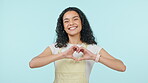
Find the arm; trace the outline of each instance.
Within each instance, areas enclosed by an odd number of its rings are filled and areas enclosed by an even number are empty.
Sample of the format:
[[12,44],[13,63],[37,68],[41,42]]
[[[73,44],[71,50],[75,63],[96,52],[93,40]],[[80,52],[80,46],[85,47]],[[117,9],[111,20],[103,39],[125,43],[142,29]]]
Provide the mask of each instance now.
[[103,49],[101,49],[99,54],[101,55],[100,60],[99,58],[99,62],[103,64],[112,69],[123,72],[126,70],[126,66],[124,64],[121,60],[117,59],[112,56],[107,52]]
[[[102,48],[99,53],[101,55],[99,59],[99,62],[103,64],[112,69],[123,72],[126,70],[126,66],[124,65],[122,61],[115,58],[108,53]],[[85,48],[84,47],[80,47],[78,51],[79,52],[83,52],[84,56],[83,54],[83,57],[79,58],[78,61],[85,60],[94,60],[95,61],[97,55],[91,52]]]
[[74,51],[78,49],[78,46],[72,46],[72,47],[64,52],[57,54],[53,55],[55,54],[52,54],[50,47],[47,47],[41,54],[36,57],[33,58],[29,63],[30,68],[35,68],[44,66],[50,63],[60,59],[67,58],[76,60],[78,58],[73,57],[73,55]]
[[60,52],[60,54],[53,55],[50,48],[51,47],[47,47],[42,53],[32,59],[29,63],[30,68],[35,68],[44,66],[50,63],[63,58],[63,57]]

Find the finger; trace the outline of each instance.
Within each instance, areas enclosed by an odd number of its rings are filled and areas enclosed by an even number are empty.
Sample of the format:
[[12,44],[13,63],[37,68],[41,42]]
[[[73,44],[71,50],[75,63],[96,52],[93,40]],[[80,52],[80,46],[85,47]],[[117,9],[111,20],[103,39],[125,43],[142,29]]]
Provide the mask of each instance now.
[[71,59],[73,57],[71,56],[66,56],[66,58]]
[[75,47],[77,47],[76,51],[78,52],[79,51],[79,47],[77,46]]
[[69,48],[69,52],[70,50],[73,54],[77,48],[75,47],[77,46],[73,46]]
[[76,50],[80,47],[76,46],[72,46],[72,48],[74,51],[78,51]]
[[80,52],[84,52],[84,49],[81,49]]
[[78,53],[80,52],[84,52],[85,48],[81,47],[80,46]]
[[73,60],[78,61],[78,59],[76,57],[72,57]]
[[78,61],[81,61],[86,59],[83,57],[79,58]]
[[71,49],[72,50],[76,47],[73,46],[69,48]]
[[80,46],[78,52],[78,53],[81,52],[82,48]]
[[76,45],[74,45],[70,47],[72,49],[76,47]]
[[84,54],[88,52],[89,50],[83,47],[80,48],[82,49],[81,52],[83,52]]

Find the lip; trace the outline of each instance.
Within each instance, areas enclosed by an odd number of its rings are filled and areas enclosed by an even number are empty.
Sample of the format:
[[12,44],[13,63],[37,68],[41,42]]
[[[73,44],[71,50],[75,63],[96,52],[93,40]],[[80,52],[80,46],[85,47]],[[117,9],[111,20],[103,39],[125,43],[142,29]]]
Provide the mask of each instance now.
[[72,26],[74,27],[69,27],[68,30],[73,31],[79,26]]

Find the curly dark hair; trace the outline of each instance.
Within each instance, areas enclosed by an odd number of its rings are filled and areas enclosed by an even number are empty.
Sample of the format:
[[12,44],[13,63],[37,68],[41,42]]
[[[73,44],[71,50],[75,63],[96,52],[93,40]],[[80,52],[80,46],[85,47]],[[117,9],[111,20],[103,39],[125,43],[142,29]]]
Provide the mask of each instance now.
[[64,29],[63,21],[63,17],[66,12],[70,11],[74,11],[78,13],[80,17],[82,24],[82,29],[80,33],[80,39],[83,43],[90,44],[97,44],[96,40],[95,42],[95,36],[94,38],[93,33],[90,26],[88,21],[84,13],[79,9],[75,7],[69,7],[65,9],[59,16],[57,23],[56,31],[57,35],[56,43],[55,47],[60,47],[58,48],[65,47],[66,47],[68,42],[69,42],[69,40],[68,35]]

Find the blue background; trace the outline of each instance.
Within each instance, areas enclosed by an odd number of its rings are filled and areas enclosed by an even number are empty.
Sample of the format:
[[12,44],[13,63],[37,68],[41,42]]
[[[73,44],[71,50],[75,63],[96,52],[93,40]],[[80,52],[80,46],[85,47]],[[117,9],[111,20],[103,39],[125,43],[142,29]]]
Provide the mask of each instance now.
[[36,56],[40,54],[46,47],[54,42],[56,38],[55,27],[56,27],[57,19],[60,13],[67,7],[72,6],[80,8],[86,15],[88,19],[98,43],[102,47],[107,51],[114,57],[123,61],[127,67],[127,70],[124,72],[119,72],[111,69],[99,63],[95,64],[92,71],[90,79],[90,83],[148,83],[148,43],[148,0],[86,0],[41,0],[0,0],[0,83],[52,83],[54,79],[54,64],[52,63],[46,66],[40,68],[30,69],[28,64],[31,59]]

